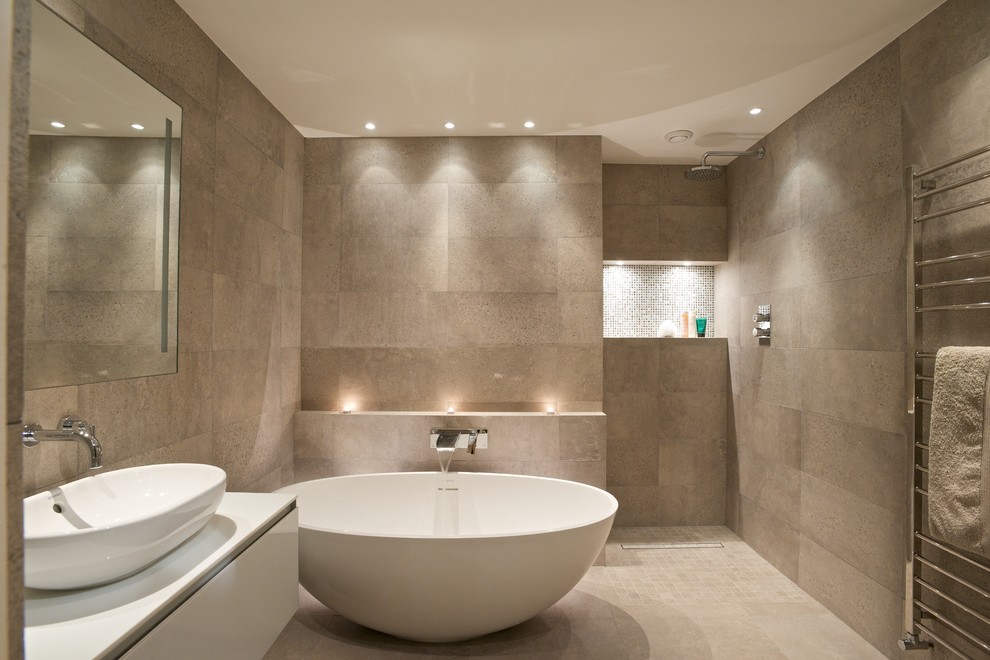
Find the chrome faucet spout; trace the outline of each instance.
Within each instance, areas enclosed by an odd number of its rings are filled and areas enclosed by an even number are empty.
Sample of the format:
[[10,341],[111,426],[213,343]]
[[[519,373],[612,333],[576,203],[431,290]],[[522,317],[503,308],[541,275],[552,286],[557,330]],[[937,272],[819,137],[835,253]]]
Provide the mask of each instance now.
[[436,449],[455,449],[458,438],[459,438],[460,432],[456,430],[440,430],[436,442]]
[[45,430],[39,423],[27,423],[22,430],[22,444],[26,447],[33,447],[42,441],[78,441],[83,443],[90,452],[90,470],[103,467],[103,455],[102,448],[95,434],[95,426],[88,423],[82,419],[71,416],[65,416],[59,421],[58,428],[54,430]]
[[447,449],[466,448],[469,454],[474,454],[477,447],[486,448],[488,430],[484,428],[454,429],[431,428],[431,445],[439,449]]

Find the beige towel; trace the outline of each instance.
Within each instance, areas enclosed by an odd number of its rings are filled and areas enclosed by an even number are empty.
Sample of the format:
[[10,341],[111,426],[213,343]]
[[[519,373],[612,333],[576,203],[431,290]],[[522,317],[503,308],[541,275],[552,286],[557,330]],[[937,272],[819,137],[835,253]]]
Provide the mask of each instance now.
[[932,535],[962,549],[990,557],[990,438],[990,347],[946,347],[939,350],[936,356],[929,440],[929,522]]

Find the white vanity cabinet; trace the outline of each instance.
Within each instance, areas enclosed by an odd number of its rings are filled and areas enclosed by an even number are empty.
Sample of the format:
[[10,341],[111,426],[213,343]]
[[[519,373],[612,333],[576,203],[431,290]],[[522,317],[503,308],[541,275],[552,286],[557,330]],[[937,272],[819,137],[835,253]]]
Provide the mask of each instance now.
[[27,660],[122,657],[131,660],[182,658],[239,659],[261,658],[298,608],[298,515],[292,494],[227,493],[210,522],[195,536],[161,560],[129,578],[99,587],[70,591],[27,590],[25,602],[25,644]]

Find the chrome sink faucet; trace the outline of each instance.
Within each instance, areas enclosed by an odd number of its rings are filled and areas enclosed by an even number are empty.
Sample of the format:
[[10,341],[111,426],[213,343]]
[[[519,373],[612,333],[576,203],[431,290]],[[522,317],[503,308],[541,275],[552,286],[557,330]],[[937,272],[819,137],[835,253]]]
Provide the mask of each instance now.
[[101,468],[103,464],[102,455],[102,448],[95,434],[95,426],[79,418],[69,415],[61,418],[56,429],[52,430],[45,430],[39,423],[29,423],[24,426],[21,434],[22,438],[22,444],[26,447],[33,447],[42,441],[80,441],[89,449],[91,462],[90,469]]

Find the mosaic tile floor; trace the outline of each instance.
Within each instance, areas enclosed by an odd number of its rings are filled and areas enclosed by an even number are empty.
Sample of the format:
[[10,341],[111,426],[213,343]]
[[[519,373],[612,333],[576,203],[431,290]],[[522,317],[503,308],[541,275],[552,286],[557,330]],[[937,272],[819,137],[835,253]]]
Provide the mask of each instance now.
[[[572,592],[545,613],[513,628],[467,642],[441,645],[407,642],[358,626],[333,613],[300,589],[300,608],[267,655],[266,660],[301,659],[327,657],[346,659],[441,658],[457,657],[486,658],[641,660],[656,658],[676,660],[754,660],[881,659],[885,657],[724,527],[695,527],[687,528],[614,528],[606,547],[605,566],[594,566]],[[716,548],[623,549],[622,544],[720,543]]]

